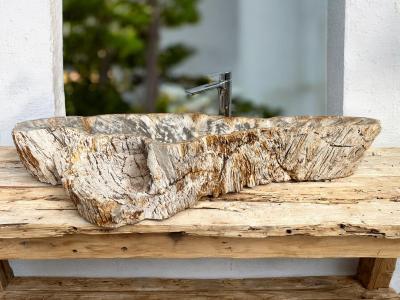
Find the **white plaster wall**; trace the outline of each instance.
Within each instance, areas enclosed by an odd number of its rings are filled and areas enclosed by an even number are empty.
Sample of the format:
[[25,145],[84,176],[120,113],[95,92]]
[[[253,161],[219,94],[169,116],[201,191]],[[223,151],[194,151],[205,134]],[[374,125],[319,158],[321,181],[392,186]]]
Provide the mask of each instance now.
[[375,146],[400,146],[400,127],[399,123],[400,111],[400,0],[347,0],[346,5],[346,16],[344,45],[345,49],[344,58],[343,114],[373,117],[381,120],[383,130],[376,140]]
[[[61,24],[61,15],[51,15],[55,5],[59,5],[60,1],[55,1],[51,4],[51,0],[20,0],[16,1],[6,0],[0,0],[0,145],[8,145],[12,143],[10,132],[16,122],[28,119],[46,117],[63,114],[64,110],[63,91],[60,80],[56,80],[56,72],[62,71],[60,56],[62,43],[57,39],[59,48],[55,50],[52,30]],[[58,52],[57,61],[52,60]],[[57,89],[57,97],[54,96]]]

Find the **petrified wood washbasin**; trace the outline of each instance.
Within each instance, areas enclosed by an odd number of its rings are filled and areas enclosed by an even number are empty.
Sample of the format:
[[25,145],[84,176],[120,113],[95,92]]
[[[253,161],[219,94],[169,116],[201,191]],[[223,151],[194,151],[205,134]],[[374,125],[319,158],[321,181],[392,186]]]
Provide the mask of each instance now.
[[29,121],[17,124],[13,131],[14,140],[21,159],[28,170],[41,181],[53,184],[62,183],[81,215],[91,222],[100,226],[117,227],[126,224],[132,224],[144,219],[163,219],[191,206],[201,197],[239,191],[243,188],[273,182],[319,180],[343,177],[352,174],[362,155],[380,131],[379,121],[373,119],[348,117],[278,117],[266,119],[212,116],[197,114],[131,114],[127,115],[106,115],[90,117],[61,117]]

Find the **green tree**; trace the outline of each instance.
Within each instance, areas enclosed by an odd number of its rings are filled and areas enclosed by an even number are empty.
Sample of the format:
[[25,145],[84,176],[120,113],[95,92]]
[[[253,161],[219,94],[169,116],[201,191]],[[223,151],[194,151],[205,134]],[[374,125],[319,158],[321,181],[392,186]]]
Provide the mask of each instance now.
[[[159,32],[161,27],[176,27],[198,22],[200,17],[197,7],[198,0],[99,0],[63,0],[64,29],[64,41],[65,87],[67,114],[88,115],[107,113],[118,113],[147,110],[152,111],[157,109],[159,78],[168,78],[170,69],[188,58],[195,51],[183,44],[176,44],[163,49],[159,49]],[[132,107],[123,98],[124,93],[132,91],[137,87],[145,85],[146,93],[143,101],[136,101]]]

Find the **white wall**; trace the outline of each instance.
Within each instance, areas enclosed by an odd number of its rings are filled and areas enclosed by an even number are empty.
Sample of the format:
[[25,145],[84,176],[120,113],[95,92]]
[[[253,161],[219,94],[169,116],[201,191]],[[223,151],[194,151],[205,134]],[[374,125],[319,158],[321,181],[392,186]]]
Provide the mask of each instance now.
[[[12,143],[10,133],[16,122],[28,119],[46,117],[64,113],[63,89],[59,79],[62,68],[60,57],[61,49],[54,45],[63,45],[59,42],[53,43],[58,37],[52,34],[54,29],[61,25],[61,16],[53,13],[60,1],[54,1],[51,5],[49,0],[43,1],[17,0],[19,1],[0,0],[0,145],[7,145]],[[55,66],[53,58],[57,58]]]
[[400,109],[400,0],[352,0],[346,2],[345,44],[344,65],[343,110],[344,115],[354,115],[374,117],[381,120],[383,130],[376,142],[375,146],[400,146],[400,129],[399,125]]

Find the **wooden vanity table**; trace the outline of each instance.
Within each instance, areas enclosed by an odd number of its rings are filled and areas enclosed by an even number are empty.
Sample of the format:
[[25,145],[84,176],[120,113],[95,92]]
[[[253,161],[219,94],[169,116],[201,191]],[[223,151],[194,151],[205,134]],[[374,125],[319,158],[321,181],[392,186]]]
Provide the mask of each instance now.
[[[204,299],[208,296],[228,299],[400,299],[399,295],[388,287],[395,267],[396,257],[400,257],[400,148],[383,148],[369,150],[355,174],[347,178],[322,182],[276,183],[245,190],[237,194],[229,194],[213,199],[203,199],[194,207],[163,221],[145,221],[133,226],[126,226],[112,230],[94,226],[81,218],[61,187],[41,183],[27,173],[17,156],[15,149],[10,147],[0,147],[0,260],[0,299],[183,299]],[[295,258],[360,257],[358,272],[352,277],[341,276],[220,280],[207,280],[87,278],[14,277],[7,259],[123,258],[212,258],[267,258],[278,257]]]

